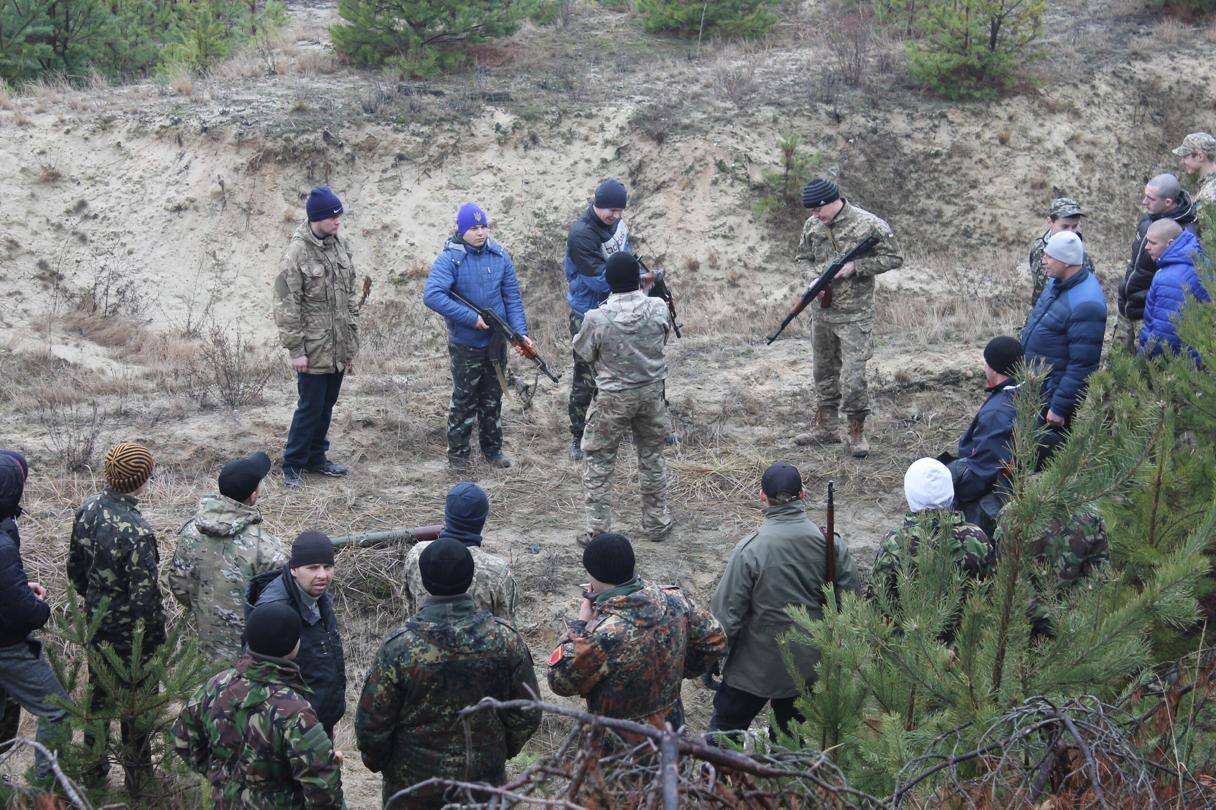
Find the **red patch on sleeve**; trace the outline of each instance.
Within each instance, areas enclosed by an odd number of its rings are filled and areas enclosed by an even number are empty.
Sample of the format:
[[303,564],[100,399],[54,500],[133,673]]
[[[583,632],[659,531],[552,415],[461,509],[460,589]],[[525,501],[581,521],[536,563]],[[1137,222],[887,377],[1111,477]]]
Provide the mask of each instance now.
[[553,651],[549,659],[549,664],[552,666],[557,664],[563,659],[563,645],[559,644]]

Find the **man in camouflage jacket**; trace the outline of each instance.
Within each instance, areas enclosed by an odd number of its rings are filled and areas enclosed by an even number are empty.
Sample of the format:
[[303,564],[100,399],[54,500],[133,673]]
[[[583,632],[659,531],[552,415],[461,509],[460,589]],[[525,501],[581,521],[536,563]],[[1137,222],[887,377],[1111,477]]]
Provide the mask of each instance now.
[[796,260],[811,262],[816,277],[830,261],[874,234],[882,238],[878,245],[862,256],[846,264],[819,298],[819,307],[813,309],[812,320],[813,375],[817,397],[815,431],[794,437],[799,445],[839,442],[838,413],[842,408],[849,420],[849,451],[855,458],[865,457],[870,449],[863,433],[869,402],[866,381],[866,364],[873,352],[874,276],[902,266],[903,261],[889,225],[879,217],[846,201],[832,181],[816,178],[803,189],[803,203],[812,213],[805,223]]
[[921,541],[932,543],[944,540],[948,545],[948,553],[964,577],[974,580],[987,579],[995,571],[996,546],[981,528],[966,521],[961,513],[953,510],[954,492],[950,470],[937,459],[923,458],[910,465],[904,476],[905,494],[909,510],[901,527],[888,532],[881,544],[873,566],[866,595],[872,599],[883,593],[893,602],[898,598],[897,582],[905,548],[915,561]]
[[[1047,566],[1050,574],[1054,574],[1054,582],[1036,582],[1037,592],[1052,591],[1060,593],[1070,590],[1110,561],[1108,536],[1102,516],[1091,505],[1074,510],[1066,519],[1052,518],[1042,533],[1027,546],[1038,564]],[[1049,608],[1037,597],[1031,601],[1030,614],[1033,633],[1037,635],[1051,635],[1053,631]],[[996,540],[1000,544],[999,529]]]
[[605,304],[587,311],[572,346],[576,355],[594,368],[597,395],[589,411],[580,447],[587,458],[583,473],[585,492],[587,534],[580,543],[597,533],[610,531],[612,519],[612,479],[618,449],[623,436],[631,433],[637,453],[643,530],[651,540],[660,541],[670,533],[673,525],[667,502],[667,481],[663,450],[668,432],[664,387],[667,374],[665,346],[671,326],[668,309],[659,298],[649,297],[639,290],[639,266],[632,254],[622,251],[612,254],[606,263],[605,276],[611,292]]
[[[1043,259],[1047,241],[1053,234],[1066,230],[1075,232],[1080,236],[1080,227],[1081,219],[1084,215],[1076,200],[1066,197],[1058,197],[1051,202],[1046,222],[1047,230],[1032,242],[1029,253],[1029,268],[1032,284],[1032,295],[1028,312],[1034,308],[1046,285],[1047,276],[1044,270]],[[1087,251],[1084,258],[1083,267],[1093,273],[1095,272],[1091,257]]]
[[[383,799],[386,804],[396,792],[432,777],[499,784],[506,779],[505,762],[516,755],[537,730],[541,715],[539,710],[482,711],[470,717],[472,749],[466,753],[465,725],[459,717],[460,710],[486,697],[507,700],[535,698],[539,693],[531,657],[524,639],[505,621],[478,607],[467,591],[474,577],[474,561],[468,549],[454,538],[442,538],[429,544],[418,560],[424,585],[430,594],[417,614],[386,637],[368,674],[354,720],[360,754],[369,770],[384,774]],[[443,806],[443,789],[434,787],[413,792],[399,806],[415,808]]]
[[264,453],[256,453],[246,458],[236,459],[225,464],[218,478],[219,494],[202,497],[196,515],[182,528],[169,573],[170,590],[192,616],[197,628],[200,651],[212,661],[231,663],[242,657],[245,594],[248,581],[256,574],[279,569],[288,561],[288,549],[284,542],[262,529],[262,515],[256,507],[262,480],[271,468],[271,459]]
[[210,784],[213,806],[219,810],[294,810],[298,808],[344,808],[339,757],[303,693],[307,691],[294,660],[299,649],[300,621],[295,612],[281,602],[255,608],[248,621],[249,651],[235,666],[216,675],[196,691],[182,710],[172,729],[174,749],[193,770],[205,776]]
[[350,370],[358,349],[359,292],[348,242],[338,235],[342,204],[328,186],[311,190],[306,206],[308,220],[297,228],[283,257],[274,288],[274,312],[282,346],[288,351],[293,370],[297,373],[298,400],[283,457],[284,482],[291,487],[302,484],[301,470],[332,476],[346,475],[348,468],[327,459],[329,426],[345,373]]
[[[137,626],[143,627],[142,656],[146,661],[165,640],[165,617],[158,579],[159,556],[154,532],[140,512],[137,500],[153,471],[153,458],[147,449],[135,443],[121,443],[110,448],[105,458],[104,475],[108,488],[86,500],[75,514],[66,569],[72,586],[82,598],[90,622],[104,601],[107,607],[91,643],[95,646],[108,643],[121,660],[129,660],[133,654],[133,639]],[[149,733],[132,720],[121,723],[128,786],[140,785],[151,772]],[[109,703],[109,696],[91,666],[92,708],[97,711]],[[100,780],[108,767],[100,761],[88,769],[89,780]],[[86,732],[86,747],[94,745],[91,733]]]
[[548,683],[556,695],[583,695],[591,713],[664,727],[665,722],[678,729],[684,724],[680,682],[713,671],[726,651],[726,639],[721,626],[709,612],[694,605],[677,587],[662,587],[636,576],[634,553],[629,541],[621,535],[608,533],[594,537],[584,549],[583,564],[591,579],[581,604],[578,620],[570,622],[567,636],[555,647],[549,660]]
[[[481,533],[489,512],[489,500],[484,490],[473,482],[460,482],[451,488],[445,502],[444,527],[438,539],[450,538],[457,540],[467,547],[474,562],[474,577],[468,592],[479,609],[485,610],[513,624],[518,599],[516,584],[507,560],[483,549]],[[430,595],[423,582],[419,562],[421,555],[432,542],[423,541],[415,544],[407,555],[405,570],[406,615],[413,615]]]

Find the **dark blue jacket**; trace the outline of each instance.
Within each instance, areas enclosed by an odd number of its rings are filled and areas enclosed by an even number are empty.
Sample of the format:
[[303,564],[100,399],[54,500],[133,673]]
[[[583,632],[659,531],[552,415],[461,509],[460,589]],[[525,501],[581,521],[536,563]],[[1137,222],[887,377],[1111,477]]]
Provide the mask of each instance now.
[[1014,398],[1021,385],[1010,379],[993,388],[958,443],[958,458],[949,464],[954,484],[956,505],[977,500],[992,490],[1001,471],[1011,458],[1012,435],[1016,411]]
[[1181,342],[1174,323],[1189,294],[1198,300],[1206,302],[1211,300],[1195,266],[1195,253],[1203,254],[1198,241],[1193,233],[1184,230],[1168,247],[1157,261],[1157,270],[1152,280],[1144,311],[1144,320],[1139,337],[1140,352],[1149,356],[1161,354],[1167,347],[1175,354],[1181,351]]
[[598,307],[607,300],[610,290],[604,275],[606,261],[611,254],[620,251],[631,252],[628,240],[628,231],[623,219],[611,226],[605,224],[596,216],[593,207],[589,207],[570,227],[567,238],[564,268],[568,284],[567,301],[573,313],[581,318],[587,311]]
[[256,597],[256,605],[285,601],[301,616],[300,651],[295,661],[310,692],[306,696],[320,721],[325,727],[332,727],[345,713],[346,678],[344,666],[344,654],[330,594],[326,592],[318,599],[319,620],[310,622],[304,611],[301,595],[288,566],[284,566],[280,575],[269,583]]
[[0,646],[7,646],[24,641],[30,633],[43,627],[50,617],[50,609],[46,602],[36,598],[28,586],[28,581],[20,555],[20,537],[15,521],[10,517],[0,521]]
[[1045,363],[1050,369],[1043,386],[1044,399],[1050,409],[1066,420],[1071,418],[1089,376],[1098,366],[1105,333],[1107,307],[1103,291],[1096,277],[1083,268],[1066,281],[1050,280],[1031,314],[1021,338],[1026,363]]
[[490,237],[479,250],[453,236],[446,243],[434,262],[424,288],[424,304],[446,318],[450,342],[460,345],[481,348],[489,346],[493,338],[493,331],[475,329],[478,313],[448,295],[448,291],[454,289],[475,304],[493,310],[522,335],[527,335],[527,325],[515,268],[508,252]]

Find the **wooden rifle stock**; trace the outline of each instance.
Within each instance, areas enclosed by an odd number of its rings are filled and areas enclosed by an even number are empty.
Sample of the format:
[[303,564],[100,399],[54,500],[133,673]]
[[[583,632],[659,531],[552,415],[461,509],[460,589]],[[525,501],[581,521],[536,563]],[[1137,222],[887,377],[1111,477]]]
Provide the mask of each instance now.
[[839,272],[846,264],[867,252],[881,242],[881,237],[876,234],[871,234],[848,251],[836,258],[812,284],[807,289],[798,303],[786,316],[776,331],[767,338],[767,344],[771,345],[781,333],[834,279]]
[[825,583],[833,585],[833,597],[838,610],[840,606],[840,597],[836,590],[836,558],[834,520],[834,483],[829,480],[827,488],[826,525],[825,548],[826,559],[825,568]]

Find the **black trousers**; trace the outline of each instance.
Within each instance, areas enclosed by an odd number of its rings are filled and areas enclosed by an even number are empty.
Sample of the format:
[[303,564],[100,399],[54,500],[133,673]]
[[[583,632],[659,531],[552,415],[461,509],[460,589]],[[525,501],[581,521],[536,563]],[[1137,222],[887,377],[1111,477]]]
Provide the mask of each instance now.
[[292,421],[283,457],[282,467],[297,469],[322,466],[327,459],[326,455],[329,445],[327,435],[331,420],[333,407],[338,398],[344,375],[343,371],[330,374],[297,373],[298,402]]
[[[767,698],[754,695],[723,683],[716,692],[713,703],[714,711],[708,728],[710,732],[728,732],[745,731],[767,703],[771,703],[778,726],[786,734],[791,733],[790,724],[791,720],[804,721],[805,717],[795,708],[796,697],[780,698]],[[770,737],[775,735],[770,728]]]

